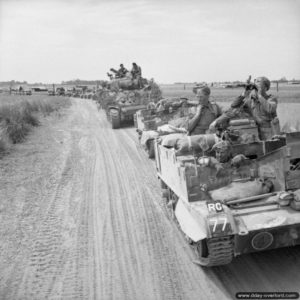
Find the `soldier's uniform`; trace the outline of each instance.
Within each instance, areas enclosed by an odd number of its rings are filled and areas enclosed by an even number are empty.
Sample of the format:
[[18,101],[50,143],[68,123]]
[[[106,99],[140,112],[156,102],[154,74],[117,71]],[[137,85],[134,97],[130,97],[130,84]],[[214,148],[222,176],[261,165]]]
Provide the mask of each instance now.
[[215,103],[209,102],[207,106],[202,106],[201,109],[200,114],[195,116],[190,120],[188,121],[187,128],[188,132],[192,135],[205,134],[208,129],[210,124],[217,118],[221,115],[222,111],[219,105]]
[[142,74],[141,67],[137,65],[134,65],[131,71],[133,78],[138,78],[142,76]]
[[122,65],[118,71],[118,76],[121,78],[125,77],[127,72],[129,71],[123,66]]
[[278,101],[276,97],[269,95],[265,98],[259,95],[258,97],[249,97],[245,99],[243,96],[239,96],[231,105],[232,108],[237,108],[239,107],[247,113],[252,116],[256,123],[258,127],[260,138],[262,140],[266,140],[271,139],[273,135],[278,134],[277,132],[274,132],[274,126],[272,126],[272,122],[276,122],[278,120],[276,111],[277,107],[277,103]]
[[142,72],[141,67],[134,63],[133,62],[133,66],[131,71],[132,77],[133,79],[137,80],[138,87],[141,88],[143,87],[142,78]]

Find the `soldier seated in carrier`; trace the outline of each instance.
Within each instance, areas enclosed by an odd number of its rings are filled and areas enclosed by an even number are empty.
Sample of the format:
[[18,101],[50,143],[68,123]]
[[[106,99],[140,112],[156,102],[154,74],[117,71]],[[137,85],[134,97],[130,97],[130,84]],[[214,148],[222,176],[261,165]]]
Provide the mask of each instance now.
[[221,116],[222,112],[221,108],[218,104],[210,102],[209,98],[211,92],[209,87],[205,86],[197,89],[196,95],[198,102],[196,113],[188,122],[186,126],[188,131],[189,135],[205,134],[209,127],[212,122],[220,116]]

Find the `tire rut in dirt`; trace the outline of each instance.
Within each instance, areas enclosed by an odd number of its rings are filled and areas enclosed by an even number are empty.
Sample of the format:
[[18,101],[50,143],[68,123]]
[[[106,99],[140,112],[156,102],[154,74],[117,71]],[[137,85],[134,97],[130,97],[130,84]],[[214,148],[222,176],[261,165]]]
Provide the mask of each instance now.
[[[155,175],[154,163],[148,160],[143,152],[136,151],[136,143],[125,134],[119,133],[115,138],[122,146],[122,160],[119,160],[121,165],[119,168],[121,174],[123,172],[129,180],[127,184],[123,183],[126,188],[134,191],[137,195],[134,200],[134,206],[130,198],[123,202],[123,210],[125,210],[124,206],[128,206],[132,210],[132,219],[141,221],[135,226],[130,225],[128,230],[134,230],[131,228],[137,228],[135,232],[144,237],[145,240],[141,256],[137,256],[142,265],[144,260],[144,268],[149,264],[152,268],[145,274],[150,274],[148,280],[152,280],[152,284],[148,284],[150,293],[151,288],[157,291],[157,295],[172,299],[184,298],[193,299],[197,294],[191,295],[190,287],[195,290],[199,290],[199,285],[195,279],[199,280],[198,268],[193,265],[190,259],[191,267],[187,269],[182,261],[182,253],[180,247],[185,248],[184,244],[185,242],[177,231],[173,231],[173,226],[170,226],[168,219],[161,218],[161,204],[158,202],[160,198],[160,190],[158,182]],[[213,292],[211,288],[206,288],[208,299]],[[188,277],[186,281],[181,281],[184,276]],[[173,237],[177,240],[174,247]],[[137,242],[139,237],[134,237]],[[133,169],[127,166],[135,166]],[[194,283],[191,287],[191,281]],[[179,248],[175,246],[179,245]]]
[[[69,243],[73,242],[71,237],[65,221],[65,215],[66,203],[71,199],[72,187],[74,183],[74,171],[72,168],[72,153],[70,153],[63,172],[60,183],[56,190],[54,198],[50,202],[48,209],[36,235],[29,259],[30,263],[26,270],[23,281],[19,288],[19,293],[17,298],[23,298],[25,295],[34,299],[44,298],[47,294],[51,294],[57,285],[56,277],[62,276],[63,270],[68,270],[68,276],[70,276],[70,270],[71,266],[66,266],[67,262],[73,259],[73,256],[70,260]],[[69,281],[73,286],[69,289],[74,291],[71,296],[77,295],[81,295],[81,287],[72,277]]]

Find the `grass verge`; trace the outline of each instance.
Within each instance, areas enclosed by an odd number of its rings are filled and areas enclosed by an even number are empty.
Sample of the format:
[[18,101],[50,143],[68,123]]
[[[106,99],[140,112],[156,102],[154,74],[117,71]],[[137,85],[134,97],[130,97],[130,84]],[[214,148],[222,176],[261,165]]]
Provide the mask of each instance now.
[[50,97],[52,98],[30,97],[10,96],[5,98],[0,98],[0,155],[2,156],[9,148],[11,144],[15,144],[24,141],[26,137],[33,127],[39,126],[41,117],[45,117],[58,110],[64,107],[68,107],[71,101],[67,98],[56,97],[56,98]]

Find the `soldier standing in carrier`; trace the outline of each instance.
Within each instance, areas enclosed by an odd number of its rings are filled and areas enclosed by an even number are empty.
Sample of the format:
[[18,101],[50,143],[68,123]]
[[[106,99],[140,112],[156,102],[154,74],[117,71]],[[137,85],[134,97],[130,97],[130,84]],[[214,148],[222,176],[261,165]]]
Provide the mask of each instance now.
[[252,116],[258,126],[259,134],[261,140],[267,140],[272,138],[272,136],[280,134],[279,121],[276,110],[278,101],[276,97],[270,94],[267,94],[271,84],[268,78],[264,77],[258,77],[255,81],[256,88],[252,89],[246,88],[242,95],[237,98],[231,105],[232,108],[241,108]]
[[232,103],[230,108],[219,118],[212,123],[209,130],[213,131],[217,128],[225,129],[228,125],[231,119],[242,118],[252,118],[258,126],[259,136],[261,140],[266,140],[270,139],[275,135],[280,135],[280,126],[276,111],[278,102],[276,97],[266,93],[270,87],[270,81],[265,77],[260,77],[255,80],[255,85],[251,84],[247,85],[244,92],[236,99]]
[[217,104],[209,101],[210,93],[210,88],[206,86],[202,87],[203,88],[198,88],[196,92],[196,96],[198,100],[198,104],[196,112],[192,119],[189,120],[187,126],[187,130],[190,135],[205,134],[208,129],[210,124],[217,118],[222,114],[221,107]]

